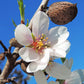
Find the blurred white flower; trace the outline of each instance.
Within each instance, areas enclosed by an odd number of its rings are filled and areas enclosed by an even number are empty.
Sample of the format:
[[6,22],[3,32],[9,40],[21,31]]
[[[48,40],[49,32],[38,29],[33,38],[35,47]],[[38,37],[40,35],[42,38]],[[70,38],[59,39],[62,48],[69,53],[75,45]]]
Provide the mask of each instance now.
[[[63,84],[82,84],[83,81],[84,83],[84,70],[80,69],[72,72],[71,71],[71,76],[70,74],[69,78],[67,78]],[[73,59],[71,58],[70,60],[66,60],[64,64],[71,70],[72,65],[73,63]],[[67,75],[67,72],[66,73]]]
[[49,60],[50,57],[52,56],[56,56],[58,58],[62,58],[66,57],[66,54],[70,47],[70,44],[68,40],[65,40],[68,38],[69,34],[69,32],[68,32],[66,27],[60,26],[52,28],[48,31],[49,21],[48,17],[45,13],[40,11],[40,12],[37,13],[33,20],[32,25],[32,31],[31,33],[30,29],[23,24],[18,25],[15,30],[15,37],[18,42],[22,45],[24,46],[26,47],[24,47],[19,50],[19,54],[22,58],[23,60],[27,62],[31,62],[28,66],[26,70],[28,73],[35,72],[39,70],[44,70],[48,64]]

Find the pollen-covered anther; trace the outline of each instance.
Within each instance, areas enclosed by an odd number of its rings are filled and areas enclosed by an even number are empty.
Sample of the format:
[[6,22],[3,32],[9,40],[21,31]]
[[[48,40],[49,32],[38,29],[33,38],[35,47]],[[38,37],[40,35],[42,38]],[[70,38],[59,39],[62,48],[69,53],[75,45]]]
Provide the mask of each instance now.
[[42,36],[44,36],[44,34],[42,32]]
[[45,39],[43,39],[43,41],[48,41]]
[[41,37],[41,40],[43,40],[43,37]]
[[48,37],[46,37],[46,40],[48,40]]

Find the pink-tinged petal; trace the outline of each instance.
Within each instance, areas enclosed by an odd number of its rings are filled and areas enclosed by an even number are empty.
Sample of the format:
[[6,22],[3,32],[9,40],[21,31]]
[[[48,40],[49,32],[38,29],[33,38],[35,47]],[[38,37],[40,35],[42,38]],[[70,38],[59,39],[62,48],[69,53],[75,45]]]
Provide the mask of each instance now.
[[69,34],[69,32],[68,32],[66,27],[62,26],[58,26],[58,27],[51,28],[49,31],[48,37],[49,39],[47,40],[51,42],[51,46],[53,46],[54,44],[58,44],[57,45],[62,43],[63,42],[68,38]]
[[39,11],[35,16],[32,22],[32,30],[33,34],[37,37],[43,33],[44,33],[44,34],[48,32],[49,20],[47,15],[43,12]]
[[71,45],[69,41],[67,40],[62,43],[58,45],[56,44],[51,48],[58,48],[62,49],[67,52],[70,50],[70,45]]
[[33,40],[32,39],[31,33],[30,29],[25,26],[24,24],[21,24],[17,26],[15,30],[15,37],[18,42],[22,45],[25,45],[26,46],[32,43]]
[[34,76],[36,80],[37,84],[47,84],[46,76],[45,75],[43,71],[38,71],[34,73]]
[[43,58],[42,56],[41,59],[38,60],[38,61],[30,63],[27,68],[26,71],[29,73],[35,72],[39,70],[44,70],[47,66],[49,61],[50,53],[50,49],[46,49],[44,52]]
[[63,84],[82,84],[82,82],[79,74],[75,71],[73,72],[72,72],[69,78],[65,80],[65,83]]
[[51,52],[50,53],[51,56],[54,56],[58,58],[65,58],[66,57],[66,53],[63,49],[59,48],[53,48]]
[[35,61],[39,59],[39,57],[40,57],[38,53],[34,52],[36,51],[31,48],[25,47],[23,49],[22,47],[19,51],[19,54],[24,61],[29,62]]

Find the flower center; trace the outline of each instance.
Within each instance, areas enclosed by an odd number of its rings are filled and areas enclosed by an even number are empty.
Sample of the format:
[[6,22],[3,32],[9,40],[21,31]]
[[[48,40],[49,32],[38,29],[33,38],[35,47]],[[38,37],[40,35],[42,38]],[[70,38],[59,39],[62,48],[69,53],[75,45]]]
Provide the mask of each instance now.
[[45,34],[39,35],[39,38],[35,37],[32,33],[33,43],[28,46],[29,47],[33,48],[36,52],[42,54],[43,53],[43,49],[50,47],[50,42],[47,42],[48,38],[48,36],[47,38]]

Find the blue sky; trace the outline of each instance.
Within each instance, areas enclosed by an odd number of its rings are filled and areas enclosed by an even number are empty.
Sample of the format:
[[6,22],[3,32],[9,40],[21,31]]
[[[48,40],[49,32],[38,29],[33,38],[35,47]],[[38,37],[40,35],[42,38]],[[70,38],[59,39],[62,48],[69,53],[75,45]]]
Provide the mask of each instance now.
[[[84,27],[83,29],[84,25],[84,0],[62,0],[64,1],[68,1],[73,3],[77,3],[78,11],[77,17],[71,22],[63,26],[66,26],[68,29],[70,33],[70,35],[68,39],[71,43],[71,47],[70,51],[67,56],[67,58],[71,58],[72,57],[74,61],[73,68],[72,66],[72,71],[78,69],[84,69]],[[18,7],[17,0],[1,0],[0,3],[0,41],[1,39],[3,43],[8,47],[9,47],[9,40],[14,37],[14,30],[15,28],[12,23],[12,20],[13,18],[17,25],[20,24],[20,16]],[[25,5],[26,5],[25,12],[25,22],[26,24],[26,20],[29,19],[30,22],[30,20],[34,14],[36,10],[41,2],[41,0],[23,0]],[[53,3],[59,1],[63,1],[61,0],[50,0],[48,6],[49,6]],[[50,21],[49,29],[50,28],[52,27],[59,26],[55,24]],[[0,52],[3,51],[0,46]],[[29,84],[31,84],[30,82]],[[32,84],[34,84],[33,82]]]

